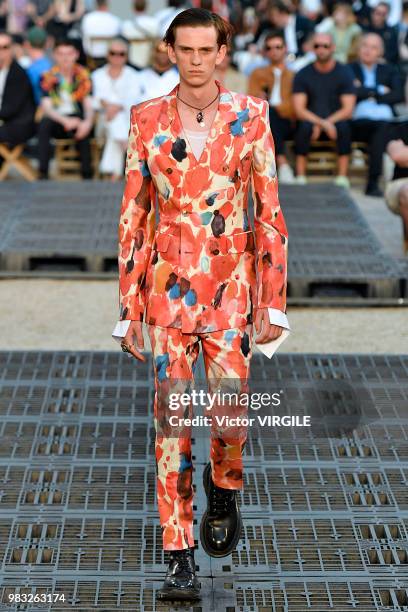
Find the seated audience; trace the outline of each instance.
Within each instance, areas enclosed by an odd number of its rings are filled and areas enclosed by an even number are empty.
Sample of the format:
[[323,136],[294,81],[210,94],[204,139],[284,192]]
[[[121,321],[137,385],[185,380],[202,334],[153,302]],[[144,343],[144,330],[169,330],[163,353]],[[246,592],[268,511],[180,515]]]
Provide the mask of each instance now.
[[85,12],[85,7],[84,0],[54,0],[54,11],[52,16],[48,23],[48,27],[47,29],[50,35],[55,39],[53,40],[67,37],[69,32],[74,25],[78,24]]
[[369,159],[369,174],[365,194],[382,198],[383,194],[377,183],[382,173],[382,161],[387,141],[387,135],[389,131],[389,123],[396,114],[392,106],[404,100],[403,84],[399,71],[395,66],[382,62],[384,47],[381,37],[377,34],[370,33],[364,35],[360,42],[358,54],[358,61],[350,64],[354,77],[354,84],[356,89],[357,103],[353,111],[352,130],[352,138],[356,141],[362,141],[368,143]]
[[33,90],[28,76],[25,70],[15,59],[12,52],[12,36],[6,32],[0,32],[0,142],[4,142],[12,146],[26,142],[33,136],[35,129],[34,119],[35,111],[35,104]]
[[325,19],[315,27],[316,31],[323,32],[327,32],[332,35],[335,46],[334,58],[339,62],[346,63],[355,59],[357,50],[357,44],[362,31],[361,27],[356,23],[356,19],[352,9],[351,5],[345,2],[339,2],[334,7],[332,16]]
[[287,49],[283,33],[279,30],[268,34],[265,40],[265,51],[270,61],[269,66],[255,69],[250,76],[248,88],[248,94],[268,100],[269,104],[269,116],[272,133],[274,138],[276,158],[278,169],[278,178],[283,182],[293,182],[293,174],[285,154],[284,146],[286,141],[293,138],[295,123],[295,116],[292,101],[292,86],[294,73],[286,67],[285,60]]
[[335,48],[331,35],[327,33],[314,33],[314,50],[316,54],[316,61],[303,68],[295,75],[293,87],[293,104],[298,121],[295,134],[295,145],[297,180],[300,184],[307,182],[306,175],[306,162],[311,140],[327,140],[335,141],[338,154],[338,172],[335,183],[346,187],[350,184],[347,176],[349,157],[351,150],[351,139],[350,120],[355,102],[355,97],[352,74],[350,68],[336,61],[333,56]]
[[130,119],[130,110],[132,105],[139,103],[140,78],[138,72],[126,64],[128,57],[128,44],[123,38],[116,38],[110,41],[107,62],[104,66],[92,72],[93,95],[94,109],[98,111],[97,135],[103,134],[106,140],[99,167],[101,173],[110,174],[113,181],[122,179],[124,168],[124,157],[127,147]]
[[177,68],[173,65],[168,56],[166,44],[161,40],[157,40],[154,45],[152,53],[152,58],[151,65],[147,67],[139,72],[140,82],[140,91],[141,101],[143,101],[169,93],[179,82],[179,74]]
[[408,74],[408,0],[405,0],[402,5],[402,16],[401,21],[398,26],[398,37],[399,59],[399,63],[402,71],[405,76]]
[[159,37],[163,38],[168,28],[172,21],[177,15],[179,13],[189,7],[189,3],[188,0],[167,0],[167,7],[164,8],[156,12],[154,16],[157,21],[158,27],[158,33]]
[[255,42],[262,44],[263,40],[259,41],[260,38],[265,36],[268,30],[276,29],[277,28],[283,30],[290,60],[299,55],[303,55],[303,43],[314,28],[313,23],[303,15],[294,13],[293,8],[281,0],[274,0],[270,6],[268,13],[268,20],[261,23],[255,38]]
[[27,35],[26,45],[27,53],[31,61],[30,65],[27,69],[27,73],[30,79],[33,88],[36,105],[38,105],[42,96],[42,91],[40,86],[40,82],[43,74],[52,68],[53,63],[45,52],[45,47],[47,40],[47,34],[45,30],[34,25],[28,32]]
[[48,22],[52,17],[54,13],[54,0],[29,0],[25,8],[28,20],[27,23],[27,27],[29,28],[35,25],[44,28],[48,31]]
[[48,169],[51,153],[50,138],[74,138],[79,151],[81,162],[81,174],[84,179],[92,179],[92,171],[90,141],[90,134],[93,129],[94,114],[91,95],[92,85],[90,74],[86,68],[77,63],[79,53],[71,39],[62,39],[56,42],[54,50],[55,65],[41,78],[41,86],[43,94],[41,104],[44,114],[38,127],[40,179],[48,179]]
[[230,47],[226,53],[223,60],[216,68],[214,76],[222,84],[228,89],[242,93],[247,92],[247,77],[233,66],[231,62],[232,60],[232,51]]
[[388,25],[387,21],[390,11],[390,7],[387,2],[381,1],[372,9],[370,16],[370,23],[366,26],[362,27],[364,31],[378,34],[382,38],[384,45],[384,57],[386,61],[393,64],[397,64],[399,61],[398,36],[398,31],[397,27]]
[[[155,38],[158,36],[158,24],[155,18],[147,14],[147,4],[146,0],[134,0],[133,5],[133,18],[123,22],[121,30],[122,35],[130,42],[133,40],[141,40]],[[151,48],[151,44],[149,41],[145,43],[139,43],[133,49],[131,44],[129,54],[130,62],[139,68],[143,68],[147,66],[150,58]]]
[[108,39],[118,36],[120,33],[122,23],[120,18],[110,12],[109,9],[108,0],[96,0],[97,9],[84,15],[81,24],[81,28],[83,39],[84,50],[89,57],[93,59],[98,68],[105,63],[108,50],[108,43],[104,41],[92,41],[91,37],[100,37]]
[[0,0],[0,30],[4,29],[11,33],[18,33],[22,34],[26,31],[28,19],[26,8],[29,0],[14,0],[11,2],[8,0]]
[[392,180],[387,184],[385,192],[385,199],[388,206],[392,212],[401,216],[403,227],[403,248],[405,255],[408,255],[408,123],[406,122],[398,126],[398,134],[402,137],[396,140],[392,140],[388,143],[387,152],[395,164]]

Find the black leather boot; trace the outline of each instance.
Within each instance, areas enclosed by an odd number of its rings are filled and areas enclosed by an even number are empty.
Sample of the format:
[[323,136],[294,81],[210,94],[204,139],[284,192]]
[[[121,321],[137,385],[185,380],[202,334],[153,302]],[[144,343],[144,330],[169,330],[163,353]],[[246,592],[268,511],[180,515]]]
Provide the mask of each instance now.
[[242,521],[241,514],[239,509],[236,490],[225,489],[215,485],[212,479],[211,468],[211,464],[207,463],[203,473],[203,482],[207,498],[207,509],[202,518],[200,526],[200,537],[203,548],[211,557],[223,557],[229,555],[235,548],[240,538],[242,527]]
[[195,573],[194,548],[189,548],[185,549],[170,551],[170,559],[166,575],[163,586],[157,592],[158,599],[173,600],[193,600],[200,599],[200,589],[201,585]]

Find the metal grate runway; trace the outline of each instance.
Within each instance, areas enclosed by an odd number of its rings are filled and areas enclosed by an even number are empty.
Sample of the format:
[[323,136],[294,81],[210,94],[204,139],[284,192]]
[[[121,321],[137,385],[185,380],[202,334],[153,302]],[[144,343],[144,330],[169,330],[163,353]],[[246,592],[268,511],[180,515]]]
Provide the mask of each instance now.
[[[329,404],[344,408],[360,401],[360,417],[350,432],[330,437],[272,430],[266,436],[250,428],[245,453],[244,492],[239,494],[244,523],[241,541],[231,556],[221,559],[210,558],[198,547],[195,557],[202,586],[202,600],[193,606],[173,606],[155,601],[155,593],[162,583],[168,558],[161,549],[161,532],[156,509],[156,486],[154,458],[154,431],[151,418],[153,380],[150,359],[140,366],[121,352],[0,351],[0,610],[182,610],[236,612],[408,611],[408,355],[363,355],[277,354],[271,366],[260,354],[253,357],[251,373],[255,381],[272,389],[283,388],[286,395],[285,411],[316,408],[316,415]],[[208,439],[197,432],[193,439],[195,498],[195,536],[206,503],[200,477],[208,456]],[[64,592],[66,602],[8,604],[10,594],[30,597]]]

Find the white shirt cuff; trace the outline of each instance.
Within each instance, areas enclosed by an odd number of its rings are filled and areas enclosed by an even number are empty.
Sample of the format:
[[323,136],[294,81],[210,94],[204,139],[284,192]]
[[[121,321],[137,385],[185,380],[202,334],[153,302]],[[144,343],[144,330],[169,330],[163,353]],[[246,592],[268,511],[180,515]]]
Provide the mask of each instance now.
[[120,343],[123,337],[125,337],[129,328],[131,321],[129,318],[128,320],[124,320],[120,321],[117,322],[114,329],[112,333],[112,337],[118,342]]
[[270,324],[275,324],[290,330],[291,329],[286,314],[278,309],[268,307],[268,309]]

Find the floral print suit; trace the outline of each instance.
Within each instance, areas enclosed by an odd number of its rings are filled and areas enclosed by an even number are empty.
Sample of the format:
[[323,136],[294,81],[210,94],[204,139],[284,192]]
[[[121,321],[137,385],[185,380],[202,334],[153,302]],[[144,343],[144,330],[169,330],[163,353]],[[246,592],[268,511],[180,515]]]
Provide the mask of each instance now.
[[[177,85],[169,94],[132,106],[125,174],[126,180],[119,221],[119,286],[120,324],[132,320],[144,321],[147,325],[152,348],[155,379],[154,419],[156,438],[157,497],[163,536],[163,549],[170,550],[194,546],[191,437],[166,431],[169,389],[175,389],[193,379],[200,341],[210,390],[221,381],[236,381],[238,392],[244,392],[248,387],[249,366],[252,353],[252,323],[256,307],[274,309],[285,317],[288,234],[279,202],[273,138],[270,130],[268,103],[258,98],[229,91],[216,81],[220,91],[219,106],[200,159],[196,159],[184,134],[176,103]],[[224,438],[212,430],[210,453],[213,480],[221,488],[242,489],[242,452],[246,436]],[[254,229],[251,228],[247,205],[250,188],[254,199]],[[156,196],[160,219],[156,225]]]

